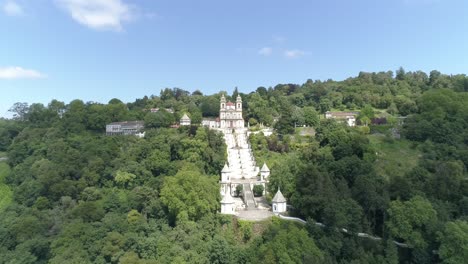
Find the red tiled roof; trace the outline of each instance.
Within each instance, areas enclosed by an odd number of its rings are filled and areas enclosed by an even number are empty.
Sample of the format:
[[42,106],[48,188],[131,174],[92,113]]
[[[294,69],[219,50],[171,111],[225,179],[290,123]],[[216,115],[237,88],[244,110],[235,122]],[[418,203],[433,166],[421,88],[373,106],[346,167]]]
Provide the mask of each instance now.
[[230,106],[234,106],[234,103],[230,102],[226,102],[228,103],[225,105]]

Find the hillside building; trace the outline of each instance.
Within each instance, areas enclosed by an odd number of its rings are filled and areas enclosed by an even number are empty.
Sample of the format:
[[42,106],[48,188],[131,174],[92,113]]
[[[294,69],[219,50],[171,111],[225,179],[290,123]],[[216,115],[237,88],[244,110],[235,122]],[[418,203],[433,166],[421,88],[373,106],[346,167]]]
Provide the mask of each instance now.
[[121,122],[114,122],[106,125],[106,135],[134,135],[139,137],[143,137],[144,135],[143,128],[144,130],[144,122],[142,121],[125,121]]
[[242,98],[239,96],[237,96],[235,104],[234,102],[227,101],[224,95],[222,95],[220,101],[220,112],[218,118],[206,118],[202,119],[202,125],[211,128],[222,128],[220,129],[230,128],[234,129],[239,128],[244,128],[245,124],[242,113]]
[[352,127],[356,126],[356,118],[358,114],[359,116],[359,112],[335,112],[327,111],[325,114],[325,118],[330,119],[336,119],[337,121],[344,122],[349,126]]
[[180,120],[180,126],[190,126],[191,124],[191,120],[185,112],[184,114]]
[[273,213],[283,213],[287,211],[287,206],[285,197],[284,197],[279,188],[277,192],[272,200],[272,209]]

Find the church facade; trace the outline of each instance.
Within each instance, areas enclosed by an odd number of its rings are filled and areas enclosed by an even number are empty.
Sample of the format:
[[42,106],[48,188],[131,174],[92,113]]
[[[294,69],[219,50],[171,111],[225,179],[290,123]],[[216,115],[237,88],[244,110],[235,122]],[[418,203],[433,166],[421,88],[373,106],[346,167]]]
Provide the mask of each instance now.
[[235,103],[226,100],[225,96],[223,94],[220,100],[220,105],[219,128],[244,128],[245,124],[242,115],[242,98],[238,95]]
[[215,118],[206,118],[202,119],[202,126],[208,127],[214,129],[233,129],[244,128],[245,124],[242,113],[242,98],[238,95],[235,102],[231,102],[226,100],[226,99],[223,93],[220,100],[220,108],[219,117]]

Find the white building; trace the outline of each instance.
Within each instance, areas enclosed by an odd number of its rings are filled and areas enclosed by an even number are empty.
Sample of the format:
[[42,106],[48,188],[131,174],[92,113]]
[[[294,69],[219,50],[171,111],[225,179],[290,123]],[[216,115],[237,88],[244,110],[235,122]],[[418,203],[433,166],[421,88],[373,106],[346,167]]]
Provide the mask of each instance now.
[[286,200],[278,187],[278,190],[273,199],[272,200],[272,209],[274,213],[282,213],[286,212],[287,208]]
[[219,118],[203,118],[202,121],[202,126],[204,126],[210,128],[219,128]]
[[225,96],[222,94],[220,101],[220,112],[218,118],[206,118],[202,119],[202,125],[211,128],[233,128],[231,129],[240,128],[245,128],[245,123],[243,119],[242,112],[242,100],[241,96],[237,96],[235,103],[226,100]]
[[270,171],[267,165],[266,164],[265,162],[260,170],[261,181],[267,181],[270,174]]
[[220,183],[221,187],[221,192],[222,194],[227,192],[230,186],[230,170],[227,164],[225,164],[221,172],[221,179]]
[[185,112],[184,114],[180,120],[180,125],[183,126],[190,126],[191,124],[191,120]]
[[244,128],[245,124],[242,115],[242,100],[240,96],[237,96],[235,104],[229,101],[227,103],[224,95],[222,95],[220,102],[220,128]]
[[346,122],[347,125],[351,127],[354,127],[356,124],[356,116],[359,115],[359,112],[335,112],[327,111],[325,114],[325,118],[330,119],[337,119],[335,120]]
[[143,137],[145,133],[141,131],[144,129],[144,122],[142,121],[125,121],[123,122],[117,122],[111,123],[106,125],[106,135],[134,135],[139,137]]
[[231,191],[229,187],[228,189],[225,193],[221,201],[221,213],[224,214],[235,214],[235,208],[234,204],[235,204],[233,197],[231,195]]

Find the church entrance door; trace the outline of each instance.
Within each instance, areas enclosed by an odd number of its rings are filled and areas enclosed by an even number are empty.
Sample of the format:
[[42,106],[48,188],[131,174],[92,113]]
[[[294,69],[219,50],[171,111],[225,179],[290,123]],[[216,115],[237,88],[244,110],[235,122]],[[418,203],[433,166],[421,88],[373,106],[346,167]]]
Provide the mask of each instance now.
[[233,121],[230,121],[230,126],[228,127],[233,128]]

